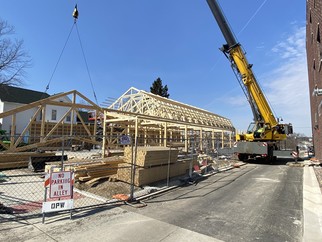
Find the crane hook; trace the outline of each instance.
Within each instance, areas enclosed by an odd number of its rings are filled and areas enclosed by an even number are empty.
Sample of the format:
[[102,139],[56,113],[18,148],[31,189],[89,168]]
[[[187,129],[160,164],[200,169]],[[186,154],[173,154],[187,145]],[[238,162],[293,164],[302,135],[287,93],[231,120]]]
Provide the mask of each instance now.
[[77,8],[77,4],[76,4],[72,15],[74,19],[74,23],[76,23],[77,20],[79,15]]

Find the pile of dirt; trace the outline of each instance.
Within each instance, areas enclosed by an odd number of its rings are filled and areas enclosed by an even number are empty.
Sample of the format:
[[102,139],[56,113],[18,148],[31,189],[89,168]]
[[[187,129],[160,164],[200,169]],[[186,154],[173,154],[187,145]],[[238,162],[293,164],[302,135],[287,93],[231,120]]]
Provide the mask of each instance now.
[[[102,180],[94,185],[90,185],[85,183],[76,183],[75,186],[77,189],[92,193],[99,196],[109,199],[112,199],[112,196],[118,194],[130,194],[131,190],[131,185],[127,183],[125,183],[121,181],[113,181],[106,179],[107,180]],[[134,191],[137,191],[142,189],[139,187],[134,187]]]

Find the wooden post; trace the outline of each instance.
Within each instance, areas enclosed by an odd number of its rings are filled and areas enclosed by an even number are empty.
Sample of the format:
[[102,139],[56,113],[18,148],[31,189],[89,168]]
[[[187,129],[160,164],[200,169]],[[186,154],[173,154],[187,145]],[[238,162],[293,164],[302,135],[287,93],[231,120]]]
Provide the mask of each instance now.
[[103,135],[102,139],[103,137],[102,144],[102,158],[105,158],[106,142],[106,112],[104,109],[104,116],[102,124],[103,126]]
[[200,141],[199,147],[202,152],[203,148],[203,130],[201,127],[199,133],[200,131],[199,139],[200,139],[199,143]]
[[144,131],[144,146],[147,146],[148,141],[147,143],[148,136],[147,133],[147,126],[145,126]]
[[184,132],[184,138],[185,148],[185,152],[188,152],[188,129],[187,125],[185,125]]
[[135,147],[137,147],[138,133],[138,125],[139,121],[137,117],[136,116],[135,123]]
[[163,146],[166,147],[167,145],[167,123],[164,123],[164,141]]
[[214,152],[215,148],[215,132],[216,131],[212,130],[212,149]]
[[40,142],[42,142],[45,136],[45,129],[46,113],[46,107],[44,106],[42,106],[42,111],[41,109],[42,115],[41,123],[40,138]]
[[222,148],[224,148],[224,132],[222,130]]
[[[71,111],[71,121],[70,136],[74,135],[73,134],[73,125],[75,117],[75,115],[74,106]],[[75,104],[76,102],[76,94],[74,91],[73,96],[73,98],[72,103]]]
[[162,146],[162,124],[160,124],[159,133],[159,146]]
[[[97,110],[94,111],[95,116],[94,123],[94,127],[92,140],[95,141],[97,130],[97,117],[98,119],[97,114]],[[101,124],[102,126],[104,121],[105,123],[105,118],[104,116],[103,120],[100,120]]]
[[11,130],[10,135],[10,150],[14,145],[15,141],[15,137],[16,121],[16,114],[13,114],[12,117],[11,129],[10,132]]

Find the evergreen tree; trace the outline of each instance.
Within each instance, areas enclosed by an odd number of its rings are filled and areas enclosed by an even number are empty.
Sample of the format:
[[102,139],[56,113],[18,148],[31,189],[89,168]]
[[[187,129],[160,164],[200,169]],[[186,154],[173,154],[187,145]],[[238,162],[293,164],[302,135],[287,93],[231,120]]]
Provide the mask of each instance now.
[[157,95],[164,97],[169,98],[170,94],[168,93],[168,89],[167,85],[163,86],[162,81],[159,77],[152,83],[152,86],[150,88],[150,92]]

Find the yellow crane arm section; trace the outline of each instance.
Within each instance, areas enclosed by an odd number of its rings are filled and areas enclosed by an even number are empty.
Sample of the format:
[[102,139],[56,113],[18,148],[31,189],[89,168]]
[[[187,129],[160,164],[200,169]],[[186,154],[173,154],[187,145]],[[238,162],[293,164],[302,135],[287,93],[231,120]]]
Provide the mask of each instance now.
[[243,83],[247,89],[254,101],[258,110],[262,117],[264,122],[272,127],[276,126],[278,123],[264,95],[257,82],[252,70],[240,45],[238,44],[229,50],[230,57],[232,59],[241,75]]

